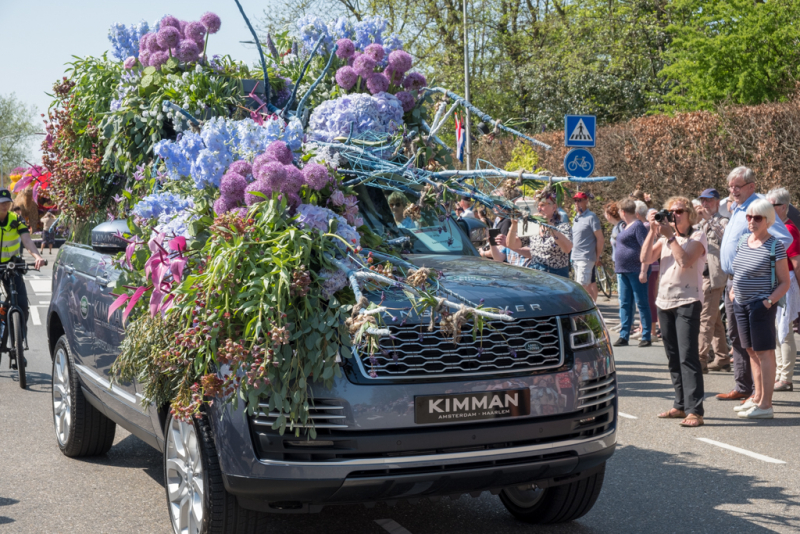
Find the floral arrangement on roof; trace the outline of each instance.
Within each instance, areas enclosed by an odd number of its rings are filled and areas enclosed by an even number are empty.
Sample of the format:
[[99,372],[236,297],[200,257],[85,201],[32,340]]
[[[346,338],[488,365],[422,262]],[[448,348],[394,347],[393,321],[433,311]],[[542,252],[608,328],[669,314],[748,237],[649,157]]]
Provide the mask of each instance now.
[[114,25],[109,33],[113,57],[78,59],[58,85],[43,147],[55,201],[75,220],[126,219],[126,249],[114,260],[121,273],[113,288],[117,298],[107,314],[120,314],[128,330],[113,370],[118,378],[138,381],[144,389],[144,402],[169,407],[176,416],[189,419],[211,402],[243,402],[251,414],[261,400],[278,414],[275,429],[316,433],[308,418],[313,383],[330,388],[355,346],[370,355],[382,349],[377,339],[390,334],[385,321],[396,319],[382,304],[384,291],[398,291],[419,316],[430,310],[430,330],[438,318],[440,327],[457,342],[468,319],[477,333],[491,320],[510,320],[509,314],[478,306],[444,289],[436,271],[414,266],[400,257],[408,237],[398,240],[366,224],[361,202],[373,203],[358,184],[380,175],[385,186],[420,197],[408,209],[415,221],[428,220],[443,233],[448,227],[447,206],[465,193],[455,181],[437,185],[429,168],[451,163],[450,151],[435,134],[447,117],[441,107],[428,127],[426,106],[431,100],[424,75],[412,71],[413,63],[396,34],[385,35],[387,23],[377,16],[354,23],[342,18],[327,22],[312,16],[298,20],[295,32],[268,38],[260,52],[261,66],[251,68],[228,57],[208,56],[209,37],[220,30],[221,19],[209,12],[192,22],[167,15],[154,24]]

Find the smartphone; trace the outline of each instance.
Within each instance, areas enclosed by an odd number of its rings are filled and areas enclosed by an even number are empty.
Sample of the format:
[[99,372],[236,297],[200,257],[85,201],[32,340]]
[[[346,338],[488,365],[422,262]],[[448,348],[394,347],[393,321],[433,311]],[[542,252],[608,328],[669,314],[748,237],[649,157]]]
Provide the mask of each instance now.
[[496,240],[497,236],[501,234],[501,230],[492,228],[490,229],[489,230],[489,241],[490,245],[497,245],[497,244]]

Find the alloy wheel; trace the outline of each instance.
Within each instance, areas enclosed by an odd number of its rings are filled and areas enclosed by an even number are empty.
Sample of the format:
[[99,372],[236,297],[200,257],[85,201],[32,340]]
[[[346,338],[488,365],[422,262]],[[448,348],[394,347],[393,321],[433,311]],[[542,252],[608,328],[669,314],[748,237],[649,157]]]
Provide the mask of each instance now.
[[520,508],[530,508],[539,502],[542,498],[544,496],[545,490],[537,487],[530,489],[521,489],[518,487],[506,487],[503,491],[507,499],[512,503]]
[[194,425],[172,418],[167,434],[166,455],[166,477],[170,514],[174,530],[177,534],[199,534],[202,530],[204,495],[205,490],[200,448]]
[[54,357],[54,365],[52,379],[52,393],[53,403],[54,425],[57,438],[61,445],[65,446],[69,437],[72,413],[71,406],[71,389],[68,356],[63,348],[59,348]]

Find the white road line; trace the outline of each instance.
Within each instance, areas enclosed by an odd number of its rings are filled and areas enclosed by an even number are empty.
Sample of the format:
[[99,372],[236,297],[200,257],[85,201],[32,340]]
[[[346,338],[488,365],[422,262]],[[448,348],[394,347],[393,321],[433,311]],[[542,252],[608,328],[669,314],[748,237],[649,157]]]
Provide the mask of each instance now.
[[38,294],[45,293],[51,293],[52,287],[52,282],[49,280],[29,280],[30,284],[34,292]]
[[639,417],[628,414],[622,412],[618,412],[618,415],[624,418],[633,419],[639,419],[637,418]]
[[403,527],[393,520],[389,519],[379,519],[374,521],[387,531],[392,534],[412,534],[408,530]]
[[786,462],[740,448],[717,441],[705,438],[696,438],[697,440],[729,450],[763,461],[776,464],[785,464]]
[[29,313],[34,326],[38,326],[42,325],[42,323],[39,315],[38,308],[32,305],[29,309]]

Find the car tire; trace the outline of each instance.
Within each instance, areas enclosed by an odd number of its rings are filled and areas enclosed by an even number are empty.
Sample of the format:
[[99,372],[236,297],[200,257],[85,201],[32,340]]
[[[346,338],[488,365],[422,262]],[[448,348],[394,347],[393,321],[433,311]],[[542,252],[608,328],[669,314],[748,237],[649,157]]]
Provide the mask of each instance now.
[[54,426],[58,445],[63,454],[72,458],[96,456],[104,454],[113,446],[116,424],[88,402],[83,393],[74,364],[74,360],[65,336],[60,336],[53,351],[53,364],[51,377]]
[[[191,534],[253,534],[265,531],[267,514],[240,508],[235,497],[226,491],[212,430],[206,415],[202,414],[190,423],[186,423],[170,415],[165,428],[164,468],[165,486],[170,520],[176,534],[187,531]],[[202,486],[195,483],[197,478],[202,479]]]
[[604,478],[605,462],[597,472],[585,478],[562,485],[542,489],[522,490],[515,487],[502,490],[500,494],[500,499],[508,511],[517,519],[531,524],[547,524],[567,522],[577,519],[589,512],[594,505],[600,493]]

